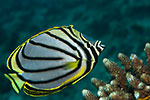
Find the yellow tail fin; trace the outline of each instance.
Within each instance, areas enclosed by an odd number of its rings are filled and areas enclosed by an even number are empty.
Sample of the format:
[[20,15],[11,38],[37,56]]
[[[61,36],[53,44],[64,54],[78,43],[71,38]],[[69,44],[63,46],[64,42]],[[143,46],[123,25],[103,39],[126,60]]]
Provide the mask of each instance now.
[[13,88],[17,94],[18,93],[19,93],[25,82],[20,79],[17,75],[16,73],[12,73],[8,74],[4,74],[4,76],[10,80]]

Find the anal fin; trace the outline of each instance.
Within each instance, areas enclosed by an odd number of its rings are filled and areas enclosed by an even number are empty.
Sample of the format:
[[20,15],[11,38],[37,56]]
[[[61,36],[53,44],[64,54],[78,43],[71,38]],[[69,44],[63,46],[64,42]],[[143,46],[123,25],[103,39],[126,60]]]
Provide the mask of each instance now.
[[43,89],[39,89],[35,87],[32,87],[27,81],[24,86],[23,91],[28,95],[35,97],[47,96],[47,95],[55,93],[60,91],[61,90],[57,90]]

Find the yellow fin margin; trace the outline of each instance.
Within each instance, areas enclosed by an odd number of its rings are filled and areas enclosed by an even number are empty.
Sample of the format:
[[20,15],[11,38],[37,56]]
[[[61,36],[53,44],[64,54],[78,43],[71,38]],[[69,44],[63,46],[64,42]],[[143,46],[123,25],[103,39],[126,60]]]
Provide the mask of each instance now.
[[10,71],[11,69],[9,65],[9,61],[10,59],[13,55],[20,47],[19,45],[9,56],[7,60],[7,67]]
[[44,31],[42,31],[29,38],[29,39],[24,42],[25,43],[29,41],[31,39],[41,34],[49,31],[53,29],[63,28],[68,27],[74,28],[73,27],[75,26],[72,25],[68,25],[70,26],[59,26],[61,27],[56,26],[52,28],[50,28]]
[[13,54],[11,62],[12,66],[12,69],[17,72],[19,73],[23,73],[23,72],[19,67],[16,62],[16,56],[18,52],[20,49],[20,47],[17,51],[16,49],[16,52]]
[[[14,56],[14,53],[18,52],[18,50],[22,47],[28,42],[30,42],[28,41],[35,37],[43,33],[51,30],[54,29],[62,28],[69,27],[73,28],[73,25],[68,25],[70,26],[63,26],[50,28],[44,31],[42,31],[36,34],[28,39],[23,43],[16,48],[10,55],[8,58],[7,63],[7,68],[10,70],[12,70],[9,65],[9,61],[12,56]],[[19,68],[15,69],[16,71],[20,73],[24,72],[20,69]]]
[[[18,66],[16,63],[16,59],[15,61],[16,57],[16,56],[21,47],[25,45],[25,43],[23,43],[23,44],[18,46],[10,55],[7,60],[7,67],[9,70],[13,70],[19,73],[22,73],[23,72]],[[12,62],[11,63],[11,65],[9,67],[9,62]],[[10,67],[11,66],[13,67]],[[11,60],[11,61],[10,61],[10,60]]]
[[[88,71],[90,72],[88,72],[80,78],[71,84],[75,84],[76,83],[83,78],[89,74],[92,70],[94,65],[92,61],[91,66],[92,66],[90,70]],[[84,70],[86,69],[83,69],[80,71]]]
[[[81,67],[81,71],[77,74],[70,78],[60,85],[58,87],[49,89],[39,89],[35,87],[34,87],[27,82],[25,83],[24,88],[24,92],[28,95],[35,97],[46,96],[50,94],[52,94],[58,92],[67,87],[68,86],[63,86],[66,84],[70,82],[71,82],[79,77],[84,73],[85,69],[85,67]],[[74,82],[71,84],[74,84],[78,81],[83,78],[83,77]],[[78,63],[78,62],[79,61],[75,62]]]
[[18,93],[19,93],[25,82],[20,79],[17,75],[16,73],[13,73],[9,74],[4,74],[4,76],[10,80],[13,88],[17,94]]
[[[52,94],[61,91],[63,88],[62,89],[57,89],[57,90],[49,90],[47,89],[47,90],[43,90],[42,89],[40,90],[40,89],[37,89],[33,87],[27,82],[25,84],[23,90],[26,94],[34,97],[41,97],[41,96],[46,96],[50,94]],[[65,88],[65,87],[64,88]]]

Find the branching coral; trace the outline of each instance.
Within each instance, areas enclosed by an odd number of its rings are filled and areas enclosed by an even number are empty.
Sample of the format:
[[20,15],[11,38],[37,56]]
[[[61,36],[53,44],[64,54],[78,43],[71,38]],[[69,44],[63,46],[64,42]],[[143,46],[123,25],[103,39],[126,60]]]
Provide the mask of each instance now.
[[87,99],[85,100],[150,100],[150,43],[146,43],[144,51],[147,58],[147,65],[144,64],[142,60],[138,58],[135,54],[131,54],[130,58],[129,58],[125,55],[121,53],[118,54],[118,58],[119,58],[122,65],[124,65],[124,69],[122,69],[114,62],[106,58],[103,59],[103,62],[105,67],[111,75],[113,79],[108,83],[106,83],[102,81],[95,78],[92,78],[91,81],[96,87],[98,90],[97,94],[99,95],[97,97],[88,90],[84,89],[82,92],[83,96]]

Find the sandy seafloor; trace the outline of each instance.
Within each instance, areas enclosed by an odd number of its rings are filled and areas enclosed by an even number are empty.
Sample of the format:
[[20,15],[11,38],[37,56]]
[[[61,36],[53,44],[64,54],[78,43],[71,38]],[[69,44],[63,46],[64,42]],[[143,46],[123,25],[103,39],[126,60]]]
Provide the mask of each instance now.
[[[150,0],[0,0],[0,99],[3,100],[84,100],[81,92],[84,87],[92,91],[96,94],[96,90],[94,86],[90,82],[91,77],[95,77],[108,82],[110,80],[110,76],[103,66],[102,59],[106,57],[120,64],[117,55],[120,51],[121,52],[129,56],[131,53],[135,53],[141,58],[145,60],[145,56],[143,50],[146,42],[150,42]],[[20,44],[33,35],[41,31],[49,28],[55,26],[70,25],[74,25],[75,29],[92,38],[95,40],[101,40],[104,45],[105,43],[106,48],[100,56],[98,63],[90,74],[76,84],[69,87],[58,93],[44,97],[40,98],[35,98],[28,96],[22,92],[18,95],[14,93],[11,86],[10,81],[6,79],[3,75],[4,72],[7,72],[6,64],[7,58],[12,51]]]

